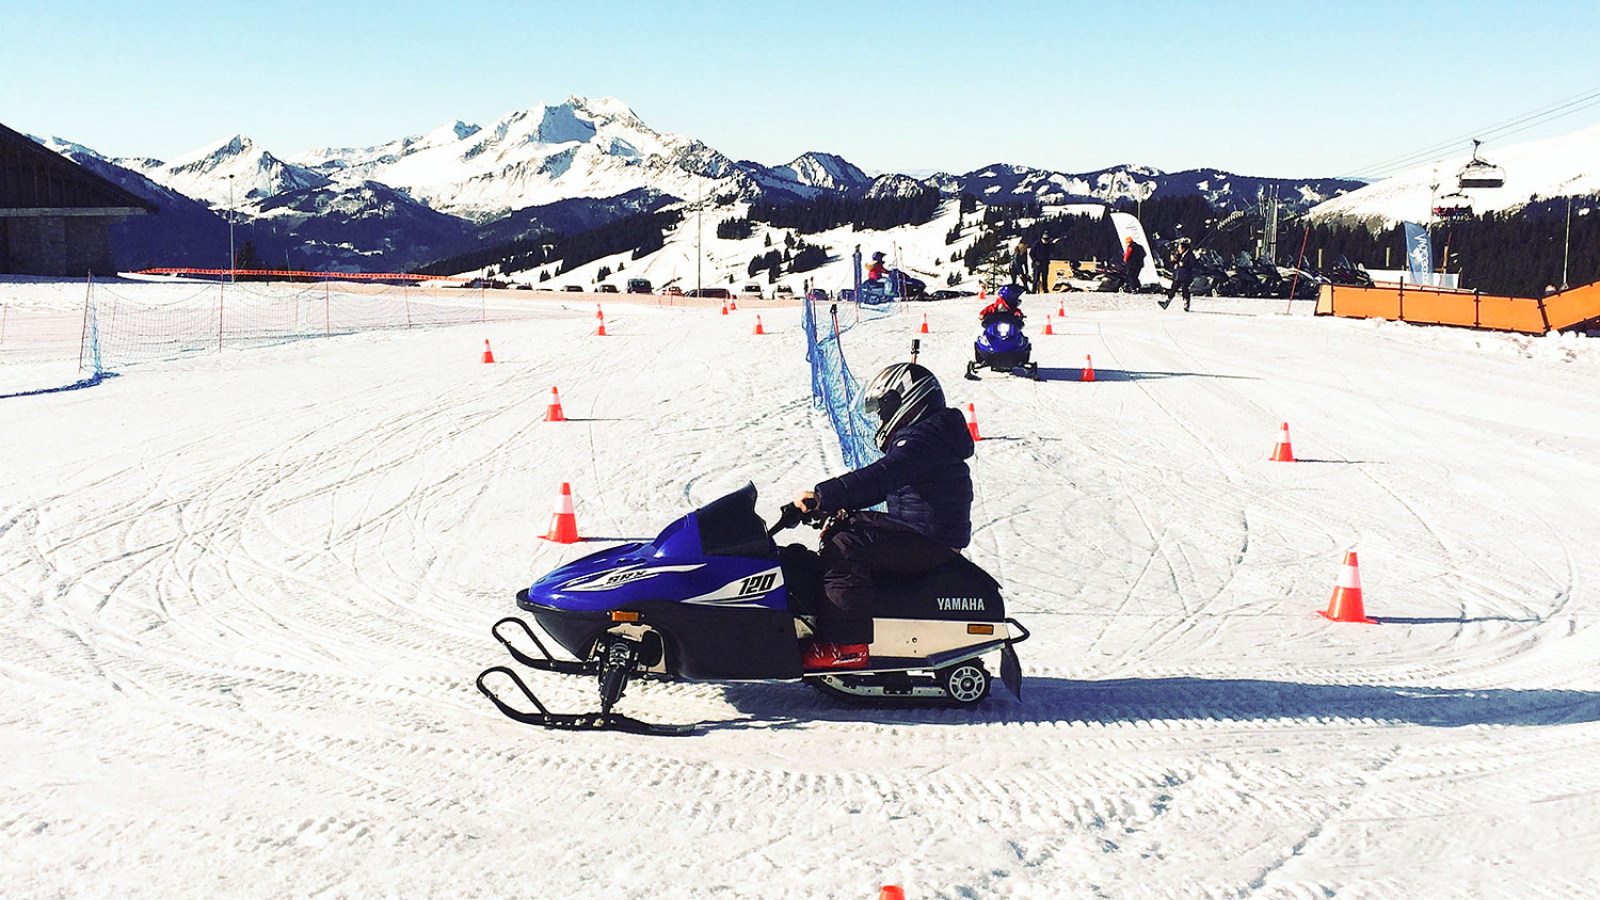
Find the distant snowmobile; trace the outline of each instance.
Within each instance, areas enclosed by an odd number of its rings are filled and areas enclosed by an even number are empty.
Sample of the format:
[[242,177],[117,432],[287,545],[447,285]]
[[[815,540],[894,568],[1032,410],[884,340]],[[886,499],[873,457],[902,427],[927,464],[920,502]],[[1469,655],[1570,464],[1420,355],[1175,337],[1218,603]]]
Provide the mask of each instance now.
[[[631,679],[747,680],[800,680],[829,695],[857,701],[944,703],[973,707],[988,695],[992,678],[981,657],[998,651],[1002,681],[1020,698],[1021,676],[1014,645],[1029,638],[1026,628],[1006,615],[997,582],[963,556],[920,576],[900,576],[880,582],[867,668],[810,672],[802,670],[800,642],[821,595],[821,566],[815,552],[796,544],[779,549],[772,536],[803,521],[820,527],[824,518],[787,505],[770,531],[755,510],[757,490],[750,484],[673,522],[652,541],[617,546],[560,566],[517,594],[517,606],[575,659],[555,659],[527,623],[513,616],[500,619],[490,630],[516,661],[535,669],[597,678],[601,696],[599,713],[551,713],[515,672],[504,666],[489,667],[478,676],[476,686],[502,713],[519,722],[558,729],[606,729],[648,734],[689,734],[695,727],[646,723],[611,711]],[[495,694],[490,678],[515,685],[531,710],[519,709]],[[513,639],[532,644],[532,653],[514,645]]]
[[926,282],[897,269],[888,269],[882,278],[863,281],[857,300],[864,303],[881,303],[895,300],[916,301],[926,298]]
[[1031,361],[1031,343],[1025,334],[1020,304],[1023,291],[1017,285],[1006,285],[1000,289],[996,303],[986,308],[981,316],[982,331],[974,345],[974,360],[967,363],[966,378],[977,381],[979,368],[985,368],[1004,372],[1017,373],[1038,380],[1038,364]]

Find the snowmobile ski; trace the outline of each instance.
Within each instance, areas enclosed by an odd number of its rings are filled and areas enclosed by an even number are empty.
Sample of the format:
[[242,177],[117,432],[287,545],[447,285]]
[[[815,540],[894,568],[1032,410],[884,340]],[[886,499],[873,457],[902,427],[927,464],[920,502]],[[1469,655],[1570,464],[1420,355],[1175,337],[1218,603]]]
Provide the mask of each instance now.
[[[616,713],[553,713],[544,706],[515,672],[504,666],[493,666],[481,672],[476,681],[477,687],[504,715],[520,723],[562,730],[588,731],[609,730],[638,734],[667,736],[693,734],[698,726],[649,723]],[[486,683],[485,678],[496,673],[507,676],[538,712],[528,712],[517,709],[504,702]]]

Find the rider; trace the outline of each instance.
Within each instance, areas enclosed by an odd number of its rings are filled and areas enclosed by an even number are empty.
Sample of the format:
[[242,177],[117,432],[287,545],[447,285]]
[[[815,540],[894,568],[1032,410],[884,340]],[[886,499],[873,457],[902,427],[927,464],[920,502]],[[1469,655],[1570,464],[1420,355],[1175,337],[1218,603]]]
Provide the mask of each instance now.
[[885,254],[880,251],[872,254],[871,261],[868,267],[866,275],[867,280],[872,281],[878,281],[883,278],[886,273],[885,258]]
[[[970,541],[973,488],[966,460],[974,454],[974,444],[963,413],[948,406],[936,377],[923,366],[899,362],[883,369],[869,383],[863,395],[866,414],[879,423],[874,440],[885,455],[875,462],[819,484],[795,496],[794,505],[804,512],[844,513],[822,535],[823,590],[829,607],[820,611],[813,639],[803,648],[802,663],[806,669],[851,669],[868,665],[868,645],[873,639],[872,603],[874,574],[906,576],[929,571],[952,560]],[[865,509],[887,500],[887,513]]]
[[998,314],[1011,315],[1020,320],[1024,317],[1020,310],[1020,303],[1024,290],[1021,286],[1014,284],[1008,284],[1000,288],[996,295],[996,300],[980,311],[980,320],[984,319],[991,315]]

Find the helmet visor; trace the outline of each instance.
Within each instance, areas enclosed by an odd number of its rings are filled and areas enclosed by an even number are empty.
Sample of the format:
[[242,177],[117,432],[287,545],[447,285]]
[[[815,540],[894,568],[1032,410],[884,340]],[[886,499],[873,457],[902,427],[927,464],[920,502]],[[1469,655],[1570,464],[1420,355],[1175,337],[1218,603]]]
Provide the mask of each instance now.
[[868,417],[881,422],[887,421],[901,406],[901,397],[898,390],[891,389],[880,395],[868,394],[863,401],[864,410]]

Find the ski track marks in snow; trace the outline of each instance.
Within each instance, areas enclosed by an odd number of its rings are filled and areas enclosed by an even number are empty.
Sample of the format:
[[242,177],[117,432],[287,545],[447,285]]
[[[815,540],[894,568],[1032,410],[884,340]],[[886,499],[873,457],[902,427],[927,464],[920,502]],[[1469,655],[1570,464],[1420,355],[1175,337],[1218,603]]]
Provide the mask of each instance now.
[[[1093,353],[1102,380],[960,379],[977,318],[968,304],[935,303],[922,350],[953,402],[979,407],[973,558],[996,574],[1034,639],[1022,645],[1026,703],[997,694],[978,710],[844,707],[795,685],[633,684],[620,709],[646,719],[706,723],[692,739],[543,732],[503,720],[472,688],[471,678],[503,657],[487,630],[534,575],[598,547],[540,542],[560,481],[572,482],[581,533],[603,541],[646,538],[685,510],[753,479],[766,514],[841,465],[826,419],[811,407],[797,311],[762,311],[768,336],[714,310],[615,308],[604,339],[581,307],[532,322],[341,337],[140,367],[91,391],[6,401],[0,412],[55,446],[0,444],[0,742],[9,764],[0,778],[0,894],[11,896],[861,897],[898,882],[915,898],[1579,896],[1599,873],[1600,833],[1589,821],[1600,783],[1585,763],[1600,737],[1592,581],[1596,470],[1581,448],[1600,438],[1600,418],[1577,399],[1594,370],[1586,353],[1563,365],[1509,354],[1465,356],[1417,334],[1300,317],[1175,315],[1129,307],[1074,312],[1035,342],[1036,359],[1056,378]],[[858,376],[902,357],[920,315],[865,321],[845,334],[845,352]],[[1360,549],[1371,627],[1321,620],[1343,549]],[[591,683],[535,672],[529,683],[554,709],[593,709]],[[1291,422],[1300,464],[1265,462],[1279,420]],[[541,422],[550,385],[559,385],[569,423]],[[486,335],[500,362],[475,362]]]

